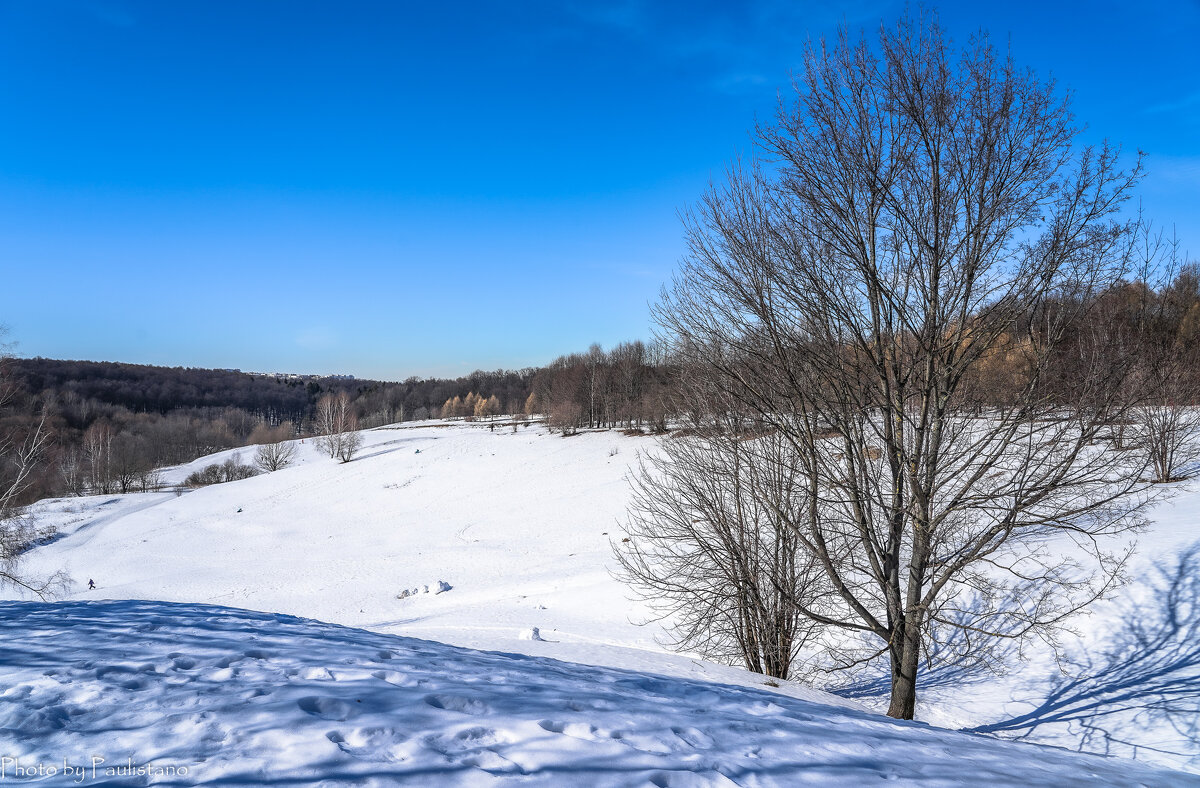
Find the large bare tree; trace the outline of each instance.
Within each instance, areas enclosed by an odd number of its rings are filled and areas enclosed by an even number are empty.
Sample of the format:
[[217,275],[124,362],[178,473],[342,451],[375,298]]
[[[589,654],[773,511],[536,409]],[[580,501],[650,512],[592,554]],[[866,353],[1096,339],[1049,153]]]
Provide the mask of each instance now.
[[[1117,149],[1081,146],[1068,103],[1055,88],[998,54],[983,35],[955,49],[934,22],[910,17],[880,32],[877,45],[847,37],[809,47],[792,101],[782,101],[776,121],[759,127],[760,160],[731,167],[727,184],[713,188],[687,219],[689,252],[656,313],[681,363],[721,379],[742,408],[787,443],[786,463],[805,489],[793,498],[805,504],[777,513],[789,522],[804,560],[817,567],[829,592],[797,601],[810,621],[874,644],[865,656],[889,660],[891,680],[890,716],[913,718],[920,671],[933,659],[988,659],[991,638],[1052,637],[1068,616],[1112,585],[1121,565],[1126,540],[1105,540],[1139,524],[1145,453],[1114,450],[1105,440],[1131,407],[1123,385],[1133,365],[1123,337],[1096,330],[1087,317],[1093,295],[1120,278],[1128,261],[1130,227],[1119,210],[1139,176],[1140,164],[1123,170]],[[860,657],[834,650],[829,656],[846,664]]]

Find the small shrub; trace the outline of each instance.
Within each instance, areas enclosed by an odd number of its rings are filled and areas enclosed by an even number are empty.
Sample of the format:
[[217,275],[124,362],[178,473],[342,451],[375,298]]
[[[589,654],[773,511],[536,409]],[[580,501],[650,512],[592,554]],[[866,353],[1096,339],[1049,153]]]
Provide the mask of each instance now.
[[222,466],[219,464],[211,464],[200,470],[192,473],[186,478],[185,482],[186,486],[195,488],[220,483],[225,479],[223,479]]
[[547,420],[547,424],[551,431],[560,431],[565,438],[577,433],[579,423],[582,418],[582,407],[576,403],[569,401],[561,401],[551,406]]
[[194,488],[249,478],[256,475],[260,472],[252,466],[243,464],[237,454],[218,464],[211,464],[198,471],[192,473],[185,479],[185,485]]

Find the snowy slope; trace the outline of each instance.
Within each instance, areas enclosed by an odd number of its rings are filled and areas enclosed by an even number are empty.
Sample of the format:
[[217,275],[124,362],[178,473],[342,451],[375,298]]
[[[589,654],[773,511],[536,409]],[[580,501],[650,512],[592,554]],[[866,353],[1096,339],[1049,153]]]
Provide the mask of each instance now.
[[[32,572],[64,568],[77,580],[73,593],[85,594],[90,577],[101,587],[86,598],[135,598],[214,603],[308,616],[344,624],[443,638],[466,646],[518,640],[522,631],[537,625],[549,640],[655,648],[656,631],[635,626],[627,620],[645,618],[607,571],[626,497],[624,474],[638,447],[648,443],[607,433],[553,440],[531,428],[519,432],[458,427],[368,431],[365,448],[353,463],[341,464],[319,455],[309,442],[303,446],[299,464],[279,472],[174,496],[157,494],[149,507],[131,502],[141,496],[57,500],[38,507],[43,522],[67,521],[70,535],[32,554],[28,566]],[[444,581],[454,590],[397,599],[398,594]],[[58,510],[89,506],[106,516],[102,523],[78,522],[82,515]],[[107,512],[124,506],[135,510],[113,522]],[[172,473],[181,478],[208,458]],[[608,456],[618,443],[626,453]]]
[[[68,599],[135,599],[207,604],[281,613],[447,644],[425,644],[429,659],[450,659],[454,646],[502,651],[637,671],[689,681],[710,681],[772,694],[780,703],[817,704],[829,714],[854,716],[879,705],[878,687],[842,699],[792,681],[771,689],[760,676],[666,652],[658,643],[663,630],[612,575],[612,542],[622,537],[620,525],[629,494],[624,477],[639,451],[653,451],[655,440],[602,432],[562,439],[533,426],[515,433],[498,426],[435,423],[369,431],[360,457],[345,466],[319,454],[310,443],[302,444],[297,465],[272,474],[184,493],[61,499],[39,503],[37,517],[62,528],[62,538],[29,553],[26,569],[47,573],[64,567],[74,579]],[[1056,667],[1045,654],[1032,653],[1033,661],[1004,678],[967,676],[922,689],[919,716],[946,728],[984,726],[1035,710]],[[1200,496],[1183,487],[1179,498],[1159,509],[1139,567],[1178,552],[1200,535],[1194,527]],[[1046,722],[1028,730],[996,729],[998,733],[1075,748],[1081,744],[1078,721]],[[1159,719],[1165,752],[1137,751],[1154,762],[1185,769],[1193,743]],[[1118,599],[1085,622],[1080,647],[1099,642],[1118,627],[1125,612]],[[956,748],[1001,746],[990,739],[939,733]],[[228,452],[166,472],[173,482]],[[116,607],[127,618],[115,631],[136,630],[137,607]],[[894,723],[881,719],[862,730],[889,739]],[[1128,714],[1121,722],[1143,737],[1148,720]],[[106,684],[83,670],[78,681],[98,694]],[[220,692],[249,691],[245,671]],[[199,628],[197,649],[213,649],[201,636],[234,637]],[[857,740],[847,747],[856,752],[879,743]],[[130,647],[124,661],[149,665]],[[741,764],[733,744],[720,757]],[[718,740],[740,741],[732,732],[720,727]],[[1180,675],[1200,669],[1200,651],[1194,664],[1184,664]],[[65,735],[87,738],[87,731],[67,726]],[[794,732],[793,748],[814,731]],[[343,659],[324,646],[319,659]],[[1097,767],[1078,765],[1083,780]],[[1140,587],[1135,581],[1125,595],[1136,598]],[[529,696],[541,692],[528,675]],[[481,681],[473,692],[497,690]],[[563,747],[571,736],[547,739]],[[601,674],[572,666],[579,676]],[[89,577],[99,585],[96,591],[85,590]],[[1043,749],[1025,757],[1043,761]],[[647,784],[643,772],[630,784]],[[283,714],[279,729],[293,725]],[[766,761],[759,776],[772,774]],[[659,726],[680,726],[667,718]]]
[[1126,762],[948,732],[768,692],[503,653],[476,651],[283,616],[192,604],[118,602],[0,603],[0,659],[8,684],[0,698],[0,730],[12,741],[7,770],[72,769],[47,778],[48,784],[132,785],[152,783],[246,785],[489,785],[501,780],[521,785],[721,786],[864,785],[896,780],[938,786],[983,781],[995,786],[1200,785],[1199,780]]

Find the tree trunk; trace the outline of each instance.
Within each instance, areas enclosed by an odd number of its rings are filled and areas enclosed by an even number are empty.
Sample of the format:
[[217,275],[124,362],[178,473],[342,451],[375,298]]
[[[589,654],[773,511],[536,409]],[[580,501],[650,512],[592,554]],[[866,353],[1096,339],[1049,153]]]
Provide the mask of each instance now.
[[899,636],[900,643],[891,649],[891,664],[892,668],[890,704],[887,713],[889,717],[908,720],[913,719],[915,714],[916,682],[920,648],[919,631],[916,627],[906,626]]

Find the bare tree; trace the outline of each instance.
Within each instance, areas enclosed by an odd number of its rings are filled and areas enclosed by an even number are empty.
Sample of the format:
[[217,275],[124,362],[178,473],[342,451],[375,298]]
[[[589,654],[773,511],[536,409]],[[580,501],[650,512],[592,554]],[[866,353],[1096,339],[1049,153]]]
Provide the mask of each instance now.
[[80,450],[74,447],[69,447],[60,453],[58,460],[59,474],[64,488],[70,495],[83,495],[85,490],[84,467],[82,455]]
[[546,422],[551,431],[559,430],[565,438],[577,434],[584,410],[578,403],[567,400],[556,400],[549,406]]
[[663,441],[661,452],[643,459],[632,481],[634,503],[627,528],[628,538],[615,546],[624,577],[662,615],[679,648],[777,678],[790,679],[794,660],[816,629],[802,611],[818,594],[824,578],[798,544],[799,536],[789,513],[806,510],[808,490],[794,470],[793,447],[779,433],[758,431],[727,402],[723,406],[704,409],[711,415],[701,424]]
[[343,462],[349,462],[357,452],[361,445],[361,436],[358,430],[358,421],[348,394],[343,392],[336,395],[326,395],[318,402],[314,426],[317,435],[316,444],[332,458],[337,457]]
[[1136,382],[1143,389],[1142,404],[1134,413],[1131,439],[1142,443],[1150,458],[1153,481],[1163,483],[1181,480],[1194,472],[1193,466],[1200,458],[1200,350],[1187,322],[1188,315],[1200,305],[1200,273],[1192,266],[1181,266],[1178,238],[1165,239],[1163,232],[1154,233],[1148,224],[1143,223],[1138,234],[1142,272],[1133,307],[1140,328]]
[[296,448],[292,440],[295,436],[295,430],[290,422],[286,422],[273,429],[262,425],[252,433],[250,439],[252,443],[257,444],[255,459],[257,466],[264,471],[271,472],[279,470],[290,465],[295,456]]
[[[1105,147],[1077,149],[1068,103],[1048,84],[999,57],[983,36],[954,53],[936,23],[908,18],[880,33],[878,49],[846,39],[808,49],[794,104],[781,104],[776,123],[758,129],[765,162],[732,168],[727,187],[713,189],[688,219],[689,254],[656,314],[678,356],[723,380],[740,406],[784,440],[808,506],[787,512],[801,552],[819,570],[832,593],[796,601],[810,621],[866,638],[891,669],[890,716],[912,718],[920,673],[932,659],[988,658],[990,638],[1053,637],[1068,616],[1111,587],[1125,553],[1104,548],[1104,538],[1138,525],[1145,453],[1113,451],[1102,438],[1132,407],[1123,389],[1133,364],[1083,319],[1097,292],[1117,281],[1128,262],[1130,225],[1117,214],[1141,169],[1121,170],[1118,151]],[[1019,374],[1002,397],[993,397],[975,378],[983,360],[1007,346],[1019,361]],[[1057,372],[1069,357],[1071,376]]]
[[339,443],[337,453],[338,458],[344,463],[350,462],[358,452],[362,444],[362,436],[358,428],[356,419],[351,413]]
[[108,493],[112,491],[112,449],[114,433],[110,425],[105,422],[95,422],[85,432],[83,438],[83,453],[87,467],[89,492],[93,494]]
[[[8,584],[45,599],[64,581],[61,572],[47,578],[32,577],[21,570],[20,559],[25,551],[49,534],[38,528],[22,506],[22,495],[29,489],[35,469],[44,461],[51,444],[52,437],[48,422],[50,406],[45,402],[32,423],[18,422],[12,425],[5,421],[0,429],[0,585]],[[16,394],[16,385],[7,372],[8,347],[0,344],[0,415],[9,407]]]
[[589,428],[595,428],[599,422],[599,413],[597,407],[603,382],[605,355],[601,346],[597,343],[593,343],[583,358],[586,372],[585,381],[587,389],[587,411]]
[[1165,396],[1165,402],[1148,402],[1141,407],[1137,416],[1137,439],[1142,441],[1151,461],[1152,477],[1154,481],[1161,483],[1184,480],[1195,472],[1193,467],[1200,458],[1200,408],[1185,396],[1177,379],[1173,379],[1161,390]]
[[317,402],[313,424],[313,430],[316,435],[315,442],[319,449],[324,452],[331,458],[335,457],[337,453],[339,433],[337,425],[338,404],[335,395],[325,395]]

